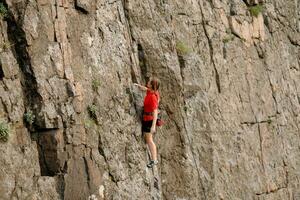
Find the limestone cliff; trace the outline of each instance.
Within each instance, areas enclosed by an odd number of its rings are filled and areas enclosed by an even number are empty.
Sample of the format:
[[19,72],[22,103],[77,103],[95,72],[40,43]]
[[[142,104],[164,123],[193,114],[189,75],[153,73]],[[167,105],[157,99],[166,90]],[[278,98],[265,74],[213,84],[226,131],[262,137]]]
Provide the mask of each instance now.
[[[105,199],[122,200],[126,199],[207,200],[300,200],[300,4],[299,0],[185,0],[1,0],[0,9],[0,137],[0,200]],[[147,149],[141,136],[141,126],[139,116],[142,94],[131,84],[135,82],[144,84],[146,77],[153,74],[161,80],[161,107],[165,123],[158,131],[155,137],[159,154],[159,165],[153,170],[147,169],[148,156]]]

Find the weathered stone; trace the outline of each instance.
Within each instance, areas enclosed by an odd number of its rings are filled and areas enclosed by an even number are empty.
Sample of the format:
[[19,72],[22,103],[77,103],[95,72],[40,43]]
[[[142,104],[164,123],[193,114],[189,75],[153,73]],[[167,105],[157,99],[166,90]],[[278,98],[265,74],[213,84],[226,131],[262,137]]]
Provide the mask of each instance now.
[[246,21],[244,21],[241,23],[238,22],[235,18],[236,17],[230,17],[229,23],[233,33],[237,35],[242,39],[245,40],[248,46],[251,44],[252,44],[252,38],[256,38],[261,40],[264,41],[265,39],[265,34],[263,18],[261,13],[257,16],[259,17],[253,17],[253,20],[251,24]]
[[61,49],[60,48],[59,43],[51,43],[53,44],[49,45],[48,50],[50,57],[54,65],[53,67],[54,67],[56,71],[59,78],[64,78],[64,67],[63,58],[61,53]]
[[39,191],[38,199],[40,200],[47,199],[59,200],[60,198],[59,194],[57,191],[57,181],[55,177],[39,177],[38,182],[37,180]]
[[86,144],[86,132],[83,125],[79,124],[80,125],[76,125],[66,130],[67,137],[68,141],[67,142],[71,144],[78,145],[82,144]]
[[90,190],[93,191],[97,191],[100,185],[102,180],[101,179],[102,175],[101,172],[96,164],[92,160],[88,159],[86,160],[87,168],[88,168],[87,170],[89,174],[89,182]]
[[[287,1],[235,0],[228,2],[218,0],[208,1],[195,0],[191,1],[122,1],[60,0],[16,1],[6,0],[10,16],[0,22],[0,39],[12,45],[1,53],[0,88],[0,117],[11,126],[10,140],[0,145],[0,192],[3,199],[185,199],[193,200],[204,199],[244,199],[279,200],[292,198],[297,199],[299,195],[299,126],[300,120],[299,87],[299,13],[296,1]],[[148,75],[155,74],[160,80],[161,108],[166,125],[158,128],[154,140],[158,148],[158,164],[152,171],[145,167],[150,158],[141,131],[140,118],[142,114],[144,93],[131,84],[137,82],[144,85]],[[32,110],[36,116],[29,133],[23,118],[24,111]],[[263,11],[254,17],[249,11],[249,7],[262,3]],[[23,30],[24,34],[15,36],[12,28]]]
[[50,4],[49,3],[49,1],[47,0],[37,0],[37,3],[42,6]]
[[4,79],[3,82],[8,92],[1,93],[3,94],[7,93],[6,94],[8,98],[5,98],[5,96],[2,97],[7,111],[8,112],[10,121],[15,122],[19,122],[23,120],[24,109],[23,104],[24,103],[22,99],[20,99],[22,91],[20,80],[16,79],[12,80],[13,79]]
[[73,70],[72,72],[71,65],[71,47],[69,43],[62,43],[62,50],[64,61],[65,74],[65,78],[69,80],[73,83],[74,81]]
[[74,159],[70,159],[68,162],[68,171],[64,178],[65,180],[65,188],[64,195],[66,200],[77,199],[83,199],[88,197],[89,195],[89,188],[88,184],[89,174],[85,158],[80,158]]
[[83,110],[83,89],[80,83],[78,82],[76,82],[75,85],[75,96],[73,100],[73,104],[74,108],[77,113],[81,113]]
[[57,42],[62,43],[67,41],[66,31],[67,25],[66,27],[66,22],[65,9],[61,7],[57,7],[57,18],[55,20],[55,31]]
[[264,22],[263,15],[260,13],[257,18],[258,22],[256,26],[258,26],[259,33],[259,37],[263,42],[266,38],[264,26]]
[[56,0],[57,5],[60,7],[68,8],[69,4],[68,0]]
[[17,63],[11,52],[3,52],[5,53],[1,53],[0,57],[1,61],[1,68],[4,74],[4,77],[8,78],[12,78],[16,75],[18,74],[18,68]]
[[89,13],[91,10],[91,0],[76,0],[76,6],[81,9],[82,9],[86,12]]
[[39,19],[38,14],[36,11],[34,6],[36,6],[37,5],[32,5],[30,4],[26,9],[24,15],[24,24],[26,24],[25,29],[27,44],[32,46],[33,40],[37,39],[39,35],[38,36],[39,32],[38,31],[40,23],[40,17]]
[[42,109],[40,113],[38,114],[37,123],[42,128],[50,129],[53,128],[61,128],[62,126],[62,120],[60,116],[57,112],[54,104],[50,102],[45,102],[45,104]]
[[21,147],[22,148],[23,148],[31,144],[30,135],[26,128],[21,128],[16,130],[17,145]]

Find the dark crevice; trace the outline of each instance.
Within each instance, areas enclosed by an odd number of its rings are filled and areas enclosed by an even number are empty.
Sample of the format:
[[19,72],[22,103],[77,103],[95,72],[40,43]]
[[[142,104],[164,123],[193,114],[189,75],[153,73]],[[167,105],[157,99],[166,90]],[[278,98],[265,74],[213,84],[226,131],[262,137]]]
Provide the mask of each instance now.
[[[15,44],[11,48],[13,54],[21,71],[20,78],[24,99],[24,106],[27,110],[31,110],[35,116],[38,116],[39,111],[41,110],[41,106],[42,98],[38,92],[38,86],[37,82],[36,77],[32,68],[31,59],[27,49],[28,43],[27,45],[26,35],[22,27],[23,25],[23,13],[16,11],[19,13],[17,21],[13,14],[9,9],[5,1],[3,3],[7,10],[7,16],[4,20],[6,21],[7,25],[7,33],[8,39],[11,44]],[[26,122],[28,130],[32,133],[30,135],[32,140],[36,140],[38,145],[37,146],[39,156],[39,160],[41,172],[41,176],[54,176],[58,171],[59,167],[59,163],[57,157],[57,153],[56,148],[54,148],[53,144],[45,144],[45,143],[39,134],[34,133],[32,131],[42,127],[37,127],[36,122],[30,127]],[[27,7],[29,1],[26,1],[25,7]]]
[[[27,8],[30,2],[30,0],[25,0],[23,1],[12,1],[14,2],[13,5],[14,6],[17,17],[16,22],[19,24],[21,24],[24,19]],[[5,0],[1,0],[0,2],[3,2],[4,5],[7,9],[7,5]],[[7,12],[10,13],[5,17],[10,17],[12,13],[11,12]],[[38,9],[37,6],[36,9]]]
[[[56,32],[54,30],[54,42],[58,42]],[[52,59],[52,58],[51,57],[51,59]]]
[[104,151],[102,141],[100,135],[99,133],[99,135],[98,150],[99,153],[102,157],[103,155],[104,160],[107,162],[107,161]]
[[226,45],[227,44],[223,43],[223,49],[222,47],[223,54],[223,58],[226,59],[227,59],[227,54]]
[[0,60],[0,80],[3,80],[4,76],[4,71],[3,73],[2,64]]
[[113,175],[109,169],[109,176],[110,180],[116,184],[117,186],[118,180],[116,180],[116,179]]
[[61,172],[60,169],[60,164],[58,156],[58,149],[59,143],[57,137],[57,131],[49,130],[50,131],[40,132],[38,134],[38,143],[37,141],[38,147],[39,160],[41,172],[41,176],[54,176],[59,173]]
[[176,14],[178,15],[181,16],[179,15],[184,16],[188,16],[188,14],[186,13],[180,12]]
[[[182,114],[182,119],[184,131],[186,133],[187,141],[185,142],[185,140],[182,134],[179,134],[182,146],[183,144],[187,142],[189,145],[192,155],[194,163],[196,167],[196,170],[198,175],[200,187],[202,188],[202,191],[205,198],[206,200],[206,191],[203,183],[201,178],[199,166],[197,164],[196,159],[191,147],[192,147],[192,142],[187,130],[186,125],[185,118]],[[184,81],[184,77],[183,70],[186,66],[184,58],[178,51],[177,54],[180,68],[180,72],[182,79],[183,83]],[[179,133],[182,132],[182,128],[178,124],[171,116],[170,118],[174,123]],[[184,106],[186,109],[186,102],[184,98],[183,99]]]
[[126,20],[126,23],[128,27],[127,27],[129,31],[129,35],[130,35],[132,40],[135,41],[134,37],[133,39],[132,33],[131,35],[132,30],[130,22],[129,11],[127,5],[128,7],[128,0],[121,0],[122,6],[123,6],[124,16]]
[[185,61],[182,55],[178,54],[178,53],[177,51],[177,55],[179,63],[180,69],[180,74],[182,79],[183,85],[184,83],[184,72],[183,71],[186,66],[185,65]]
[[[136,68],[137,66],[137,59],[136,61],[134,54],[133,56],[133,52],[135,52],[134,48],[135,44],[135,40],[132,33],[132,28],[130,22],[129,11],[127,5],[128,7],[128,0],[121,0],[121,3],[123,8],[125,20],[125,23],[127,27],[128,33],[128,39],[130,43],[130,50],[129,55],[131,66],[130,65],[131,74],[131,78],[133,82],[138,83],[138,76]],[[119,14],[121,15],[120,11]]]
[[141,74],[144,82],[147,82],[149,77],[148,76],[147,62],[146,59],[145,55],[144,50],[141,44],[138,44],[138,53],[139,65],[141,70]]
[[[236,37],[242,40],[243,40],[243,38],[235,32],[234,31],[230,32]],[[230,22],[230,26],[232,30],[232,26]]]
[[277,99],[276,101],[275,91],[273,86],[271,82],[270,76],[268,73],[268,77],[270,85],[270,86],[272,93],[272,98],[273,98],[276,109],[276,113],[279,113],[278,108]]
[[211,63],[213,64],[215,75],[215,79],[217,88],[219,93],[221,93],[220,81],[220,77],[216,67],[216,65],[214,61],[213,55],[214,55],[212,42],[210,38],[209,37],[205,24],[206,23],[205,20],[203,12],[201,3],[199,3],[201,14],[202,20],[202,24],[205,36],[206,36],[208,43],[210,54]]
[[60,199],[65,199],[64,197],[65,185],[64,174],[58,174],[57,177],[58,177],[57,182],[56,189],[60,197]]
[[100,36],[101,40],[104,40],[104,34],[103,30],[99,27],[98,28],[98,35]]
[[237,14],[237,10],[236,12],[237,8],[236,10],[236,5],[233,0],[230,0],[229,4],[230,2],[230,16],[233,16]]
[[87,178],[87,183],[89,191],[91,189],[90,184],[90,179],[89,170],[86,158],[84,156],[83,158],[85,166],[85,170]]
[[291,37],[288,33],[287,37],[291,44],[295,46],[299,46],[300,48],[300,41],[298,44],[298,42],[295,38]]
[[122,79],[121,81],[121,76],[119,72],[117,72],[118,79],[121,84]]
[[87,12],[84,8],[79,7],[75,5],[75,9],[86,15],[88,14],[88,10]]
[[43,149],[43,145],[42,145],[38,143],[37,148],[38,146],[39,161],[41,173],[41,176],[48,176],[52,177],[56,174],[54,172],[50,170],[47,164],[46,159],[45,150]]
[[75,6],[74,6],[76,10],[77,10],[82,13],[86,15],[89,13],[87,10],[79,5],[78,4],[78,0],[75,1]]
[[120,0],[115,0],[113,1],[108,1],[108,5],[109,3],[110,5],[118,2]]
[[274,194],[275,193],[283,189],[286,189],[288,187],[286,186],[282,186],[284,187],[279,187],[273,190],[266,192],[256,193],[257,196],[264,195]]
[[58,130],[58,128],[36,128],[35,130],[39,132],[45,132],[49,131]]
[[[269,125],[272,121],[271,118],[267,119],[269,120],[264,120],[256,122],[242,122],[239,124],[243,125],[247,125],[251,126],[257,124],[268,123]],[[274,117],[275,116],[271,116],[269,117]]]
[[8,8],[8,7],[5,1],[3,4],[7,9],[8,14],[5,20],[7,23],[7,33],[9,42],[12,44],[11,49],[13,54],[17,61],[19,67],[20,67],[22,74],[21,79],[21,83],[23,91],[23,96],[25,97],[24,102],[26,108],[33,111],[35,115],[40,111],[41,106],[40,101],[41,103],[42,99],[40,95],[37,91],[38,91],[37,81],[32,68],[30,55],[27,50],[27,42],[24,31],[22,28],[23,24],[21,15],[20,18],[17,22],[12,13]]
[[182,55],[179,55],[177,52],[179,64],[181,69],[184,69],[185,67],[185,61]]
[[254,45],[257,52],[258,56],[260,59],[264,59],[265,55],[265,51],[261,46],[260,44],[255,42]]
[[[138,79],[134,70],[132,66],[130,69],[131,69],[130,73],[131,75],[131,79],[134,83],[138,83]],[[135,62],[131,59],[133,59],[130,55],[130,62],[133,63]]]
[[214,68],[215,70],[215,76],[217,88],[219,93],[221,93],[220,80],[219,74],[216,68]]
[[248,0],[242,0],[246,5],[248,7],[251,5],[246,1]]
[[[206,189],[203,182],[201,178],[201,175],[199,167],[197,163],[197,160],[194,154],[192,147],[192,139],[191,139],[187,130],[185,118],[182,114],[181,116],[182,118],[184,131],[186,134],[188,145],[189,145],[193,160],[194,164],[195,164],[198,177],[200,186],[202,190],[204,198],[205,199],[207,199]],[[181,129],[181,127],[177,124],[176,120],[173,119],[174,122],[177,128],[179,133],[182,132]],[[186,103],[184,100],[184,105],[186,105]],[[181,136],[180,138],[183,140],[183,139]],[[202,196],[201,194],[200,196]]]
[[264,14],[263,15],[263,19],[265,26],[270,34],[271,34],[272,37],[273,35],[273,30],[271,26],[271,21],[270,23],[269,16],[266,14],[268,13]]

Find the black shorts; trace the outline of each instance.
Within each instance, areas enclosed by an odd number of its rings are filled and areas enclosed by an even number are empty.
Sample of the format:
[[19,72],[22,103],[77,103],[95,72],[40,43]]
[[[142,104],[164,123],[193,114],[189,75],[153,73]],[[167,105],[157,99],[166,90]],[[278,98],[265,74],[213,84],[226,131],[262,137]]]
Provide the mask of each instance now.
[[142,121],[142,132],[145,133],[150,133],[150,132],[152,125],[153,120],[149,121]]

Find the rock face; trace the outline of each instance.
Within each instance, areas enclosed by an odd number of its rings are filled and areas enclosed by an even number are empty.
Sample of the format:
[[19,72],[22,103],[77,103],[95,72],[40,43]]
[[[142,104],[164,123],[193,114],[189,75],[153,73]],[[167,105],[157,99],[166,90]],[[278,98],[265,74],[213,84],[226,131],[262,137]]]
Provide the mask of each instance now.
[[[211,200],[219,199],[300,200],[300,9],[299,1],[239,0],[224,1],[176,0],[120,0],[4,0],[1,8],[0,33],[0,121],[10,126],[8,142],[0,142],[0,199],[63,199],[70,200],[93,199],[105,199],[122,200],[126,199]],[[161,104],[165,125],[159,129],[155,137],[159,155],[159,164],[153,171],[146,168],[149,156],[141,134],[140,114],[142,95],[131,83],[136,82],[144,84],[148,76],[154,74],[161,80]]]

